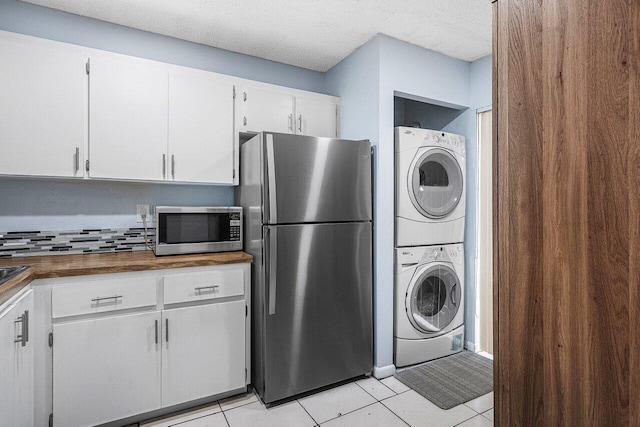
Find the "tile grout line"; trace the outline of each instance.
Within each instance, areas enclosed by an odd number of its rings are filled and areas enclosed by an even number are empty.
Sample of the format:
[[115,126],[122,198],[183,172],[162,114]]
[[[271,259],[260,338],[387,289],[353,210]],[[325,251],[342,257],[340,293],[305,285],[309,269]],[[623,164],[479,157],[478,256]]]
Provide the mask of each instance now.
[[453,427],[456,427],[476,417],[477,416],[479,415],[477,414],[471,417],[464,420],[454,425]]
[[315,424],[317,426],[321,425],[315,419],[300,402],[299,399],[294,400],[298,403],[309,416]]
[[385,405],[384,404],[382,401],[379,402],[388,410],[397,417],[404,423],[410,427],[411,427],[411,425],[399,415],[396,413],[390,408]]
[[230,427],[230,424],[226,416],[225,412],[221,410],[221,412],[224,418],[227,425],[227,427]]
[[[256,403],[256,401],[252,402],[248,402],[237,406],[235,406],[226,410],[222,409],[222,405],[220,405],[221,411],[223,412],[232,410],[240,407],[249,405],[253,403]],[[256,396],[257,400],[257,402],[264,406],[264,405],[260,399]],[[251,394],[253,394],[252,392]]]
[[413,389],[408,389],[410,390],[405,390],[399,393],[393,392],[396,393],[395,396],[391,396],[383,399],[379,401],[382,402],[383,400],[387,400],[400,395],[410,391]]
[[[371,393],[363,387],[361,386],[356,382],[353,382],[358,386],[364,391],[372,397],[378,402],[382,401],[381,400],[377,398]],[[394,393],[394,396],[390,396],[386,398],[389,398],[397,395],[399,394],[390,389],[386,386],[376,379],[380,384],[389,390],[393,393]]]
[[[167,427],[173,427],[178,426],[182,424],[213,415],[214,415],[220,412],[214,412],[215,413],[203,415],[192,418],[172,424],[169,422],[167,422]],[[191,410],[187,409],[185,413],[179,415],[183,415],[188,416],[188,412],[189,412],[196,409],[195,408]],[[217,401],[213,403],[217,403],[221,413],[223,411],[222,410],[219,405],[219,401]],[[167,418],[169,418],[176,415],[168,414],[167,413]],[[140,422],[136,424],[140,427]],[[148,420],[145,420],[141,422],[145,422]],[[159,420],[157,421],[161,421],[163,420]],[[207,404],[203,405],[206,406]]]
[[376,404],[376,403],[380,403],[377,401],[372,403],[371,403],[364,406],[348,412],[342,413],[336,417],[329,419],[325,421],[321,424],[319,424],[320,426],[325,423],[341,418],[347,415],[357,411]]
[[490,411],[494,409],[493,407],[484,412],[480,414],[482,416],[488,420],[492,422],[493,422],[495,421],[489,418],[485,414]]

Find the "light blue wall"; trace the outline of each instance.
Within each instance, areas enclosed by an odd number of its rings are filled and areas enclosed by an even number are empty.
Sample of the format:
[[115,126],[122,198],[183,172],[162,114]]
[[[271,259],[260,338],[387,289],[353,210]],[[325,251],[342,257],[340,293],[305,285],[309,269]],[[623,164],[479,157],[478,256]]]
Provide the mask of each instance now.
[[385,347],[380,349],[379,359],[382,365],[393,364],[393,350],[392,339],[393,335],[394,267],[394,205],[395,201],[394,148],[394,94],[399,93],[409,94],[440,105],[463,107],[468,104],[469,66],[467,62],[456,59],[406,43],[390,37],[379,35],[380,45],[380,61],[381,67],[379,89],[380,93],[379,128],[379,158],[377,184],[377,196],[381,211],[378,216],[378,252],[376,256],[378,286],[375,297],[380,301],[376,314],[379,326],[376,332],[377,339],[385,343]]
[[491,106],[492,102],[492,56],[488,55],[471,63],[470,88],[470,103],[476,108],[481,108]]
[[[327,88],[329,93],[341,97],[341,137],[348,139],[369,139],[374,148],[373,161],[373,172],[374,259],[380,251],[377,229],[378,217],[384,213],[385,208],[377,197],[378,174],[380,158],[378,147],[379,76],[380,64],[380,38],[374,38],[347,57],[327,72],[326,77]],[[388,309],[388,301],[378,298],[380,284],[376,278],[385,272],[378,268],[381,264],[374,262],[374,365],[379,368],[388,364],[388,348],[392,343],[387,322],[377,314]]]
[[0,231],[11,230],[63,230],[85,228],[100,228],[111,227],[122,228],[143,226],[135,223],[135,214],[132,218],[131,211],[135,212],[135,203],[155,205],[232,205],[234,201],[233,192],[223,188],[187,185],[135,183],[116,183],[105,181],[84,181],[48,179],[44,180],[32,179],[5,178],[0,180],[0,195],[2,202],[0,209]]
[[[450,125],[453,125],[458,117],[463,114],[464,110],[455,109],[432,104],[428,104],[410,99],[404,99],[396,96],[394,99],[394,126],[407,126],[411,127],[415,123],[419,123],[421,128],[430,129],[443,130]],[[456,133],[454,129],[449,131]],[[405,102],[398,102],[399,99]]]
[[[325,93],[325,75],[321,73],[266,60],[108,23],[14,0],[0,0],[0,30],[8,31],[181,65],[304,90]],[[135,203],[188,205],[233,204],[233,187],[196,186],[115,182],[87,182],[0,178],[0,232],[27,229],[47,230],[94,227],[120,227],[139,226],[135,222]]]
[[[393,368],[394,234],[394,94],[407,95],[411,98],[459,109],[469,107],[471,65],[467,62],[455,59],[382,35],[378,35],[327,73],[327,88],[329,93],[342,98],[343,112],[342,135],[351,138],[370,138],[376,147],[374,167],[374,186],[376,198],[374,205],[374,239],[375,243],[374,264],[375,287],[374,291],[375,343],[375,366],[383,375],[393,373],[387,367]],[[468,131],[463,113],[448,126],[463,134]],[[352,111],[345,112],[345,107]]]
[[369,139],[373,146],[377,145],[378,118],[379,100],[378,86],[380,67],[379,39],[375,38],[362,46],[326,72],[326,83],[327,93],[337,96],[341,96],[341,137],[347,139]]

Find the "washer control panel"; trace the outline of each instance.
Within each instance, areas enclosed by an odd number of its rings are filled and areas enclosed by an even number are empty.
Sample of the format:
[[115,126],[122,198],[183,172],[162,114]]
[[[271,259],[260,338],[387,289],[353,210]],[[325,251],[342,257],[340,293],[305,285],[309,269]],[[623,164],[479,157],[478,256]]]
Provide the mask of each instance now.
[[462,264],[464,256],[463,244],[451,244],[447,245],[440,245],[416,247],[396,248],[396,265],[399,267],[406,267],[435,262],[448,262],[456,264]]

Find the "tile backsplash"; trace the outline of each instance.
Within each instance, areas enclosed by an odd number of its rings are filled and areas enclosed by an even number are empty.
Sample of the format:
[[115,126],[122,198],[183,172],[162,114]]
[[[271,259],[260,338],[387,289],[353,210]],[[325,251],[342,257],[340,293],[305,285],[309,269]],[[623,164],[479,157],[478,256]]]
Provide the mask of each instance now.
[[[116,228],[112,229],[95,229],[48,231],[22,231],[0,232],[0,258],[68,254],[97,253],[146,250],[144,228]],[[155,232],[154,228],[147,228],[147,242],[151,245]]]

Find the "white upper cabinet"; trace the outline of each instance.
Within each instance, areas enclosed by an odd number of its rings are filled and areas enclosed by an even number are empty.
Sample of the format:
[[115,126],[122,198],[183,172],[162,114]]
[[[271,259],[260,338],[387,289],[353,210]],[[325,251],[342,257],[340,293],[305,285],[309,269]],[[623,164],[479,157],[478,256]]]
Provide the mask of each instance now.
[[168,114],[168,71],[147,61],[132,58],[109,56],[93,56],[90,63],[89,88],[90,111],[89,154],[90,165],[89,176],[95,178],[127,179],[138,180],[164,180],[166,175],[166,165]]
[[0,39],[0,174],[17,175],[35,175],[57,177],[83,177],[83,165],[86,129],[87,76],[85,72],[86,56],[76,49],[62,49],[58,43],[44,41],[34,42],[21,37],[5,34]]
[[240,120],[240,129],[245,132],[253,132],[268,131],[303,135],[329,137],[338,137],[337,117],[339,105],[338,98],[291,89],[266,86],[249,86],[244,89],[243,98],[243,114]]
[[338,135],[338,105],[335,99],[331,97],[314,97],[296,96],[296,133],[311,136],[336,138]]
[[336,97],[227,76],[215,73],[7,32],[0,30],[0,175],[59,177],[238,185],[239,132],[267,131],[314,136],[339,137],[338,119],[340,100]]
[[234,98],[234,85],[228,80],[217,78],[215,74],[196,70],[187,70],[183,71],[169,71],[169,103],[168,146],[169,172],[166,177],[173,181],[227,184],[234,184]]
[[243,130],[251,132],[269,131],[283,133],[294,133],[293,122],[294,97],[290,93],[257,87],[247,87],[243,94],[243,98],[245,106],[245,114],[242,120]]

